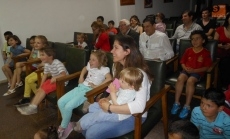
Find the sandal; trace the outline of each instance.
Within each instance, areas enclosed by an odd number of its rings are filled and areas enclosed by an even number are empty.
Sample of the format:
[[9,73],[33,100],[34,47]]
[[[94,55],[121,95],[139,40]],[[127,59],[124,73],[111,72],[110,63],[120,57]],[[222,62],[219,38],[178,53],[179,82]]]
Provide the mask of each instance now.
[[15,89],[16,88],[23,86],[23,84],[21,80],[20,83],[16,83]]
[[4,94],[3,95],[3,96],[7,96],[14,93],[15,91],[15,89],[10,90],[10,89]]

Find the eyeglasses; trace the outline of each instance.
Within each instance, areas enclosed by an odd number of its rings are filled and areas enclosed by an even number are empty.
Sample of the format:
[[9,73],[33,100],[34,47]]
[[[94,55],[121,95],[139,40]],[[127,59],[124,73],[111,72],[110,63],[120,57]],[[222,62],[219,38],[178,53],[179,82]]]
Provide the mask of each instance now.
[[148,48],[148,39],[146,42],[146,48]]

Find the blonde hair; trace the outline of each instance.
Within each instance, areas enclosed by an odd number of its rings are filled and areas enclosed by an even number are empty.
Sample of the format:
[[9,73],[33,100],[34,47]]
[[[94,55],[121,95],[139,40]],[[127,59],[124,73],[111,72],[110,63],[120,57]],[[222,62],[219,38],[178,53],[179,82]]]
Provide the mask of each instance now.
[[98,67],[100,70],[101,66],[107,66],[108,59],[106,54],[107,53],[101,50],[94,50],[91,52],[91,56],[92,55],[96,56],[99,62],[99,67]]
[[45,47],[49,46],[48,41],[48,39],[43,35],[39,35],[35,37],[36,40],[36,38],[40,40],[41,40],[41,41],[45,46]]
[[76,35],[79,36],[85,40],[83,41],[87,41],[87,35],[83,33],[78,34]]
[[143,75],[141,71],[137,68],[131,67],[130,67],[123,69],[120,73],[120,75],[119,75],[121,79],[128,83],[129,85],[134,86],[134,90],[138,91],[140,89],[143,79]]

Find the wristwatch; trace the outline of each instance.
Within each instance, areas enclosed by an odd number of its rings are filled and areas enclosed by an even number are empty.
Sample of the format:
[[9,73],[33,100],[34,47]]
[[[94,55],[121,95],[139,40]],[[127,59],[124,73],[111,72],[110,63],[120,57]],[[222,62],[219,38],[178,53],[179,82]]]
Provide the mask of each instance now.
[[111,114],[112,113],[110,109],[111,104],[109,104],[108,109],[108,113]]

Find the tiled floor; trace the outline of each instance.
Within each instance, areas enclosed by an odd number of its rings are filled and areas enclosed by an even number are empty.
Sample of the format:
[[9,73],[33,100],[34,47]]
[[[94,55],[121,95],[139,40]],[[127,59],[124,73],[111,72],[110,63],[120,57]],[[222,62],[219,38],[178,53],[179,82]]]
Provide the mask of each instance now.
[[[33,136],[39,129],[47,127],[50,125],[53,125],[58,126],[59,124],[57,121],[57,108],[54,106],[50,104],[47,106],[43,105],[42,107],[39,107],[39,112],[36,114],[28,116],[21,115],[13,105],[15,103],[23,96],[23,87],[17,89],[16,93],[12,94],[8,96],[2,96],[7,90],[7,85],[6,83],[4,84],[0,84],[0,118],[1,116],[0,123],[0,139],[33,139]],[[163,125],[161,121],[151,130],[151,132],[144,138],[147,139],[164,139],[163,129]],[[77,134],[76,132],[72,132],[69,138],[67,139],[82,139],[82,135]],[[169,107],[173,102],[173,95],[167,95],[171,98],[168,98],[169,102],[168,101]],[[169,117],[170,121],[171,120],[175,119],[175,117]],[[72,120],[77,120],[74,116]]]

